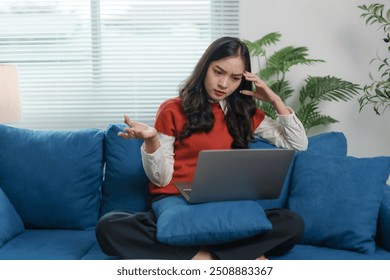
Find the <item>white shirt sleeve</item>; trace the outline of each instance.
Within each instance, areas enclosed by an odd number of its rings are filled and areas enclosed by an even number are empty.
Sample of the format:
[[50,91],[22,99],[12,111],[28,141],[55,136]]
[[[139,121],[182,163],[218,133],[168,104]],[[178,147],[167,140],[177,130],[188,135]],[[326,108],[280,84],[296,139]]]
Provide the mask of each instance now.
[[151,182],[157,186],[162,187],[167,186],[172,179],[174,164],[174,156],[173,145],[176,137],[165,135],[161,133],[158,133],[159,140],[160,142],[160,146],[155,152],[150,154],[145,152],[144,143],[141,147],[141,153],[142,161],[145,173]]
[[265,118],[255,130],[254,134],[262,138],[278,147],[288,148],[298,150],[306,150],[308,145],[308,141],[304,127],[291,108],[288,108],[292,114],[286,115],[279,115],[276,120],[274,120],[266,116]]

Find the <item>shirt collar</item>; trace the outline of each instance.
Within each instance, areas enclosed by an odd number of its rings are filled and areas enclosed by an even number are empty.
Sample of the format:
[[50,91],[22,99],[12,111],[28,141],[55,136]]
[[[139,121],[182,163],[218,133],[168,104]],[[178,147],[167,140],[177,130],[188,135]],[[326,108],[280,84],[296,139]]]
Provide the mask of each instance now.
[[225,115],[226,115],[227,111],[227,104],[226,99],[220,100],[221,101],[215,101],[208,99],[209,102],[213,104],[217,103],[218,102],[219,102],[219,104]]
[[225,99],[221,100],[220,99],[219,103],[225,115],[226,115],[227,111],[227,103]]

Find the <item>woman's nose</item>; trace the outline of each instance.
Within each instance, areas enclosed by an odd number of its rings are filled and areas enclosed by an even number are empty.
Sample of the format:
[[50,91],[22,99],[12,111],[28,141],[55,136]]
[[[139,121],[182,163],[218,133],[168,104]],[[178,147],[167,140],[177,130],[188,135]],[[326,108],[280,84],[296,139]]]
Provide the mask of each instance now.
[[220,88],[225,89],[228,87],[228,83],[227,79],[220,79],[218,85]]

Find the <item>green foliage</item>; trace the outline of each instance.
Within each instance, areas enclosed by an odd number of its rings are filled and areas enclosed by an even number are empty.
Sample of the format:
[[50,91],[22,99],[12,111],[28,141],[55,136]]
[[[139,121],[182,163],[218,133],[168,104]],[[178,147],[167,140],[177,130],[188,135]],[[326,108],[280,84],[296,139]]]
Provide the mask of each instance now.
[[335,123],[338,121],[331,117],[319,113],[319,103],[322,101],[347,101],[353,98],[354,95],[358,94],[359,86],[350,82],[332,76],[316,77],[309,76],[305,81],[305,86],[302,87],[300,91],[299,100],[301,107],[297,110],[297,115],[302,122],[306,130],[319,125],[326,125],[331,123]]
[[329,124],[339,122],[333,118],[329,116],[320,114],[319,110],[319,106],[318,102],[312,101],[313,102],[309,102],[306,104],[302,104],[300,108],[297,113],[297,116],[301,121],[307,132],[310,128],[320,125],[327,125]]
[[[366,19],[365,24],[366,22],[366,25],[378,24],[380,25],[379,29],[383,29],[384,33],[387,34],[387,39],[390,39],[388,36],[389,36],[390,28],[390,9],[389,9],[384,13],[384,8],[385,8],[384,4],[374,3],[376,4],[370,4],[369,6],[363,5],[357,7],[364,11],[361,15],[361,17]],[[389,49],[390,51],[390,46]]]
[[264,56],[266,55],[265,48],[267,46],[272,45],[276,43],[280,40],[281,34],[280,34],[276,32],[273,32],[266,35],[258,40],[254,42],[251,42],[247,40],[243,40],[248,47],[252,56]]
[[300,101],[302,105],[308,99],[319,101],[347,101],[353,98],[359,88],[358,86],[350,82],[343,80],[339,78],[329,76],[321,77],[315,77],[309,76],[306,80],[306,85],[301,89],[300,94]]
[[[283,75],[289,71],[291,67],[297,65],[301,64],[308,65],[312,65],[318,62],[324,62],[323,60],[309,59],[307,58],[308,54],[307,53],[308,49],[305,47],[296,47],[288,46],[276,52],[268,59],[268,63],[267,67],[260,72],[260,76],[268,80],[271,76],[276,75],[279,79],[279,75]],[[284,76],[281,77],[283,80]]]
[[[295,90],[291,87],[290,83],[286,78],[286,73],[290,71],[293,66],[300,65],[314,65],[325,61],[320,59],[312,59],[308,57],[308,49],[305,47],[298,47],[288,46],[276,51],[272,55],[267,55],[266,46],[274,45],[280,40],[281,34],[277,32],[273,32],[266,35],[258,40],[252,42],[244,40],[252,56],[257,59],[258,66],[260,70],[257,75],[262,78],[273,91],[278,94],[285,103],[287,99],[294,95]],[[305,79],[304,85],[299,91],[299,107],[294,109],[298,117],[302,122],[307,131],[316,126],[329,124],[338,122],[337,120],[329,116],[321,114],[319,107],[321,101],[348,101],[358,94],[360,87],[357,85],[339,78],[330,76],[322,77],[314,77],[310,76]],[[275,110],[269,103],[258,101],[258,106],[270,117],[275,119],[277,115]]]
[[[382,114],[387,108],[390,108],[390,65],[388,59],[390,58],[382,58],[378,56],[369,63],[377,63],[377,72],[378,76],[374,77],[371,72],[369,76],[372,82],[364,86],[363,90],[364,94],[359,100],[360,107],[360,111],[367,105],[372,105],[375,112],[378,115]],[[383,30],[385,36],[384,40],[385,44],[390,42],[390,8],[385,12],[385,8],[383,4],[376,3],[374,4],[358,6],[363,12],[360,17],[367,19],[365,20],[366,25],[379,24],[379,29]],[[390,43],[387,49],[390,54]]]

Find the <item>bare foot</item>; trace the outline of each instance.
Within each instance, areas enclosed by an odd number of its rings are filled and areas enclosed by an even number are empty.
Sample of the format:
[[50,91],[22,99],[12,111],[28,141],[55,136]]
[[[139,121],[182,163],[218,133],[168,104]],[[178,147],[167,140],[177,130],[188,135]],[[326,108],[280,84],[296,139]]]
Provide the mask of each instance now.
[[254,260],[268,260],[268,258],[267,258],[263,255],[258,257]]
[[204,250],[200,250],[192,259],[193,260],[213,260],[216,258],[209,252]]

